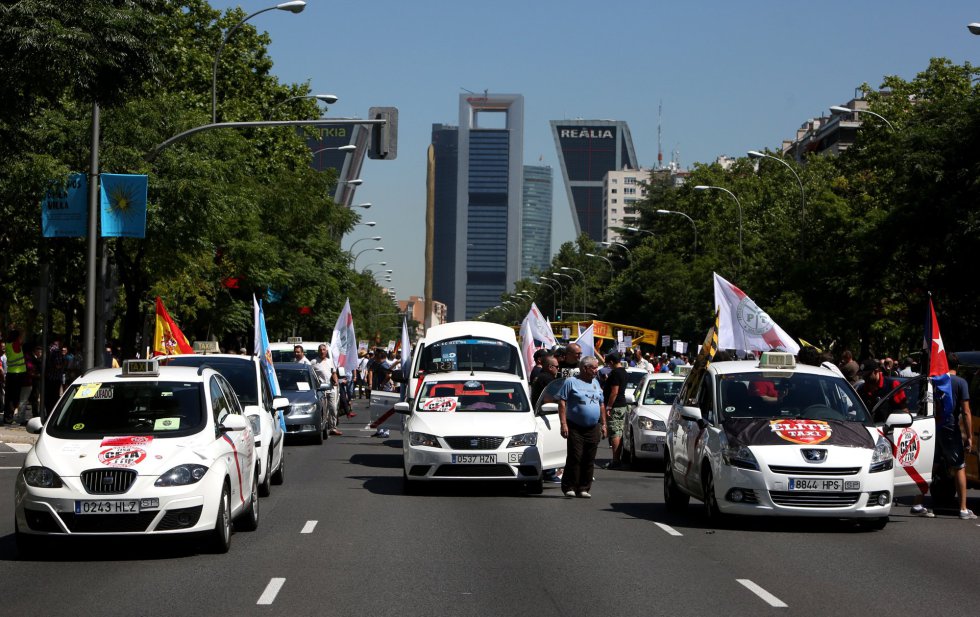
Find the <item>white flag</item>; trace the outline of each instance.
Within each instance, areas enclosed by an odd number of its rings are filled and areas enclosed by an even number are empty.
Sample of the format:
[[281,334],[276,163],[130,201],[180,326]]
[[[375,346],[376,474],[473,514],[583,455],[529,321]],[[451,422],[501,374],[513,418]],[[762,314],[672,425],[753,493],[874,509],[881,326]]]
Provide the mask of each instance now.
[[590,324],[590,326],[583,331],[576,340],[575,343],[579,344],[582,350],[582,358],[595,356],[594,335],[594,324]]
[[751,350],[763,351],[778,350],[797,354],[801,347],[742,291],[737,287],[715,273],[714,278],[714,296],[719,315],[718,349]]
[[529,322],[526,319],[522,326],[520,334],[521,335],[522,353],[524,359],[525,369],[525,375],[529,377],[532,370],[535,364],[534,359],[535,348],[534,337],[531,331]]
[[358,346],[355,334],[352,315],[348,297],[333,330],[330,347],[332,356],[337,366],[343,366],[348,375],[352,375],[358,364],[357,350]]
[[551,348],[557,346],[557,341],[554,336],[552,329],[545,318],[541,314],[536,305],[532,302],[529,312],[522,323],[522,331],[526,323],[529,326],[533,339],[543,342],[546,347]]
[[401,336],[401,369],[406,382],[410,377],[412,361],[412,351],[406,315],[403,322],[403,326]]

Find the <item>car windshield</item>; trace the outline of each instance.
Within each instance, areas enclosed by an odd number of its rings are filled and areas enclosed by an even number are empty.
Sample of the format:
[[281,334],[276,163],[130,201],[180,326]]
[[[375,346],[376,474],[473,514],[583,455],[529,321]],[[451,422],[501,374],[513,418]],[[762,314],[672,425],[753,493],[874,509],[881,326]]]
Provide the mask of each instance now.
[[521,360],[517,348],[498,340],[474,337],[438,341],[422,348],[419,366],[426,374],[461,370],[490,371],[521,375]]
[[314,388],[310,373],[306,365],[296,365],[303,367],[300,369],[283,367],[279,365],[275,365],[275,370],[279,385],[281,390],[285,392],[310,391]]
[[[285,363],[294,362],[295,358],[294,350],[291,348],[287,350],[270,350],[272,357],[274,363]],[[304,347],[304,354],[306,358],[312,362],[318,358],[318,348],[308,349]]]
[[637,388],[647,374],[646,372],[634,371],[627,371],[627,386],[633,389]]
[[683,383],[683,380],[651,380],[647,386],[642,401],[643,405],[657,405],[662,404],[667,405],[672,404],[678,393]]
[[258,385],[255,366],[251,358],[244,356],[234,358],[189,354],[170,357],[166,363],[170,366],[192,366],[197,367],[206,364],[216,370],[228,380],[239,399],[242,406],[258,404]]
[[530,408],[524,389],[523,384],[509,381],[473,380],[427,382],[423,384],[417,398],[416,409],[421,412],[527,412]]
[[106,436],[138,436],[171,437],[183,436],[198,432],[205,424],[202,384],[164,381],[127,381],[106,383],[87,383],[73,385],[63,397],[47,426],[48,435],[66,439],[91,439]]
[[803,373],[753,373],[726,374],[719,376],[719,407],[723,419],[734,418],[782,418],[849,421],[870,424],[871,419],[866,407],[851,387],[841,377]]

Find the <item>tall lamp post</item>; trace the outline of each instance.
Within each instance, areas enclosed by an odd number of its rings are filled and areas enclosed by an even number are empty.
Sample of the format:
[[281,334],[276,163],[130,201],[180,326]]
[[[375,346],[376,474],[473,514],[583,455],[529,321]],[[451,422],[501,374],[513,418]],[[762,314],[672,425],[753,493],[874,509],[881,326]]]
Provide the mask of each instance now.
[[374,251],[383,252],[384,247],[370,247],[359,252],[354,258],[352,263],[352,267],[356,272],[356,262],[359,256],[365,252]]
[[584,314],[587,310],[587,305],[586,298],[587,294],[586,285],[586,280],[585,273],[581,270],[577,268],[565,266],[561,266],[560,269],[564,271],[573,271],[579,274],[582,278],[582,290],[580,295],[581,305],[582,310]]
[[773,156],[769,154],[752,150],[747,153],[749,157],[754,159],[769,158],[777,161],[786,167],[793,175],[797,181],[801,192],[801,227],[805,220],[805,191],[802,181],[800,177],[790,164],[781,158]]
[[[558,287],[559,291],[559,301],[558,310],[563,312],[563,286],[560,280],[552,278],[545,276],[539,276],[539,279],[555,283]],[[557,312],[556,314],[556,321],[557,319]]]
[[216,82],[218,67],[220,56],[224,46],[233,34],[246,22],[252,18],[262,13],[274,10],[281,10],[290,12],[296,14],[302,12],[305,8],[306,2],[302,0],[290,0],[292,1],[282,3],[259,10],[247,16],[239,22],[227,32],[222,41],[215,56],[213,64],[212,79],[212,124],[217,123],[216,114]]
[[688,220],[692,224],[692,228],[694,233],[694,243],[693,247],[694,251],[694,254],[697,254],[697,230],[696,225],[693,219],[688,215],[682,212],[662,209],[659,209],[655,211],[658,214],[668,215],[673,214],[682,216]]
[[830,109],[832,112],[843,113],[863,113],[871,115],[880,119],[892,130],[895,128],[889,120],[880,114],[867,109],[853,109],[843,106],[831,106]]
[[[556,291],[554,287],[549,283],[543,282],[539,281],[532,281],[532,284],[538,286],[546,286],[552,293],[552,307],[553,311],[557,308],[556,301]],[[542,276],[538,279],[543,278]]]
[[372,237],[368,237],[359,239],[352,243],[348,250],[349,253],[353,253],[353,250],[356,245],[361,242],[370,240],[373,241],[381,241],[383,237],[379,236],[374,236]]
[[310,95],[302,95],[292,96],[287,98],[273,106],[272,111],[292,101],[296,100],[315,99],[328,105],[336,103],[339,100],[338,97],[332,94],[314,94]]
[[[554,277],[558,276],[562,276],[567,278],[571,281],[570,286],[571,291],[570,292],[573,310],[574,313],[575,306],[575,302],[574,287],[575,279],[570,275],[560,272],[552,272],[548,275]],[[563,318],[564,320],[564,313]]]
[[311,152],[311,156],[314,156],[320,153],[327,151],[332,151],[349,152],[357,150],[357,146],[352,144],[346,144],[348,145],[321,148]]
[[694,187],[694,191],[699,191],[716,190],[724,192],[733,198],[737,204],[739,216],[738,223],[739,264],[739,271],[741,272],[742,268],[743,248],[743,231],[742,227],[743,221],[743,211],[739,200],[731,191],[722,187],[709,185],[698,185]]
[[594,258],[599,258],[605,260],[611,269],[611,273],[615,273],[615,267],[611,261],[606,257],[601,255],[590,253],[585,253],[586,256]]
[[972,34],[976,35],[980,35],[980,23],[976,22],[972,22],[967,25],[968,29]]

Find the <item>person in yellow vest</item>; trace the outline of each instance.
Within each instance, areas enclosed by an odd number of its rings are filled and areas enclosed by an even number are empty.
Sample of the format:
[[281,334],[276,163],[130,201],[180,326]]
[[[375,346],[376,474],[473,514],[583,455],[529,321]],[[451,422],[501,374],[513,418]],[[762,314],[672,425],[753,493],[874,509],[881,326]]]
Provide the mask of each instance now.
[[27,378],[27,368],[23,345],[24,334],[14,328],[9,333],[7,339],[7,363],[6,386],[6,398],[3,417],[3,424],[13,424],[20,402],[21,389]]

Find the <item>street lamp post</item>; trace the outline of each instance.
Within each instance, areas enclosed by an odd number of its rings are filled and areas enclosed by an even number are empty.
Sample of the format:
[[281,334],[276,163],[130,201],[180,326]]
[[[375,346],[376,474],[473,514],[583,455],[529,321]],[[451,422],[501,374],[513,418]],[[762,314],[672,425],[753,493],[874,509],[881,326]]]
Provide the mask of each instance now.
[[761,158],[769,158],[778,161],[788,169],[796,179],[799,185],[801,192],[801,228],[805,220],[805,191],[802,181],[800,177],[790,164],[781,158],[773,156],[767,153],[752,150],[747,153],[750,158],[758,159]]
[[355,224],[355,226],[360,225],[366,226],[369,227],[373,227],[377,225],[377,222],[373,221],[366,221],[368,222],[364,222]]
[[560,269],[564,271],[573,271],[578,273],[582,278],[582,283],[580,297],[582,311],[584,314],[587,310],[587,302],[586,300],[587,294],[585,273],[581,270],[573,267],[561,266]]
[[377,241],[381,241],[383,237],[379,236],[375,236],[369,237],[359,239],[352,243],[352,244],[348,249],[348,253],[353,253],[353,250],[356,245],[361,242],[370,240]]
[[[549,283],[543,282],[539,281],[532,281],[532,285],[542,286],[546,286],[552,293],[552,314],[557,307],[556,302],[556,291],[554,287]],[[544,277],[539,277],[540,279]]]
[[349,206],[352,208],[358,208],[367,209],[371,208],[373,204],[370,202],[366,202],[361,204],[356,204]]
[[338,97],[332,94],[313,94],[311,95],[302,95],[292,96],[287,98],[273,106],[273,111],[283,105],[292,101],[296,100],[315,99],[328,105],[336,103],[339,100]]
[[351,144],[346,145],[320,148],[310,153],[312,157],[318,154],[326,151],[330,151],[351,152],[356,150],[358,146]]
[[688,215],[682,212],[662,209],[659,209],[655,211],[658,214],[674,214],[682,216],[688,220],[692,225],[693,230],[694,234],[694,254],[698,253],[697,252],[697,230],[696,225],[693,219]]
[[374,251],[383,252],[384,247],[371,247],[361,251],[357,253],[352,262],[352,267],[356,272],[356,262],[359,256],[365,252]]
[[611,248],[614,246],[619,247],[626,251],[630,262],[632,262],[632,256],[631,252],[627,246],[621,242],[617,242],[613,241],[614,242],[607,242],[599,243],[607,248]]
[[[558,310],[563,312],[563,287],[560,280],[551,278],[544,276],[539,276],[539,279],[548,281],[553,282],[558,286],[559,292],[559,301]],[[556,315],[556,321],[557,319],[557,313]]]
[[972,22],[967,25],[968,29],[972,34],[976,35],[980,35],[980,23],[976,22]]
[[895,128],[888,119],[883,116],[882,115],[867,109],[853,109],[843,106],[831,106],[830,109],[832,112],[843,113],[863,113],[871,115],[880,119],[892,130]]
[[571,292],[570,292],[572,304],[573,312],[575,308],[575,300],[574,287],[575,279],[570,275],[560,272],[551,272],[548,276],[562,276],[567,278],[571,281],[570,286]]
[[611,261],[606,257],[601,255],[590,253],[585,253],[586,256],[594,258],[599,258],[605,260],[610,267],[611,273],[615,273],[615,267]]
[[626,227],[622,228],[632,233],[644,233],[652,236],[656,235],[651,231],[638,228],[634,227]]
[[307,3],[302,0],[290,0],[292,1],[282,3],[259,10],[247,16],[239,22],[227,32],[218,48],[213,64],[212,79],[212,123],[217,123],[216,114],[216,82],[219,59],[224,46],[233,34],[246,22],[252,18],[262,13],[274,10],[281,10],[290,12],[295,14],[303,11]]
[[739,214],[738,225],[739,262],[739,271],[741,272],[742,268],[743,248],[743,231],[742,227],[743,221],[743,211],[739,200],[731,191],[722,187],[709,185],[698,185],[693,188],[697,191],[716,190],[725,192],[734,199],[737,205]]

